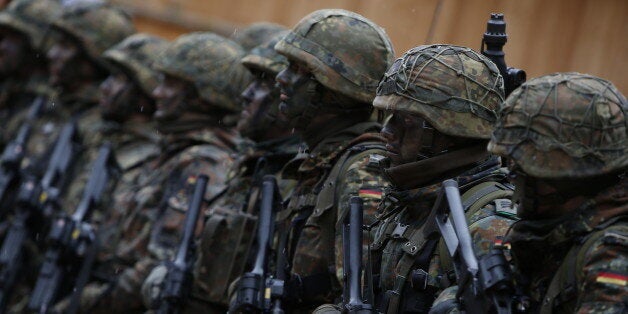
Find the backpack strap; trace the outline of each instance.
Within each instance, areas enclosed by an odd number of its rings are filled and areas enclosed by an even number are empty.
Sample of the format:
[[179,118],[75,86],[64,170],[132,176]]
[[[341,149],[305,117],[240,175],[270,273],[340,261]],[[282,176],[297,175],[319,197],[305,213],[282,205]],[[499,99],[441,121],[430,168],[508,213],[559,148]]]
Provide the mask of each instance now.
[[[513,189],[509,186],[495,181],[488,181],[476,185],[462,194],[461,199],[467,220],[468,226],[488,216],[486,215],[474,216],[477,212],[492,202],[496,204],[496,210],[495,215],[504,216],[511,219],[515,217],[515,213],[510,210],[509,202],[505,204],[511,197],[513,193]],[[455,280],[449,273],[453,274],[453,263],[445,245],[444,241],[440,241],[438,245],[438,251],[443,271],[447,275],[444,279],[450,280]],[[475,218],[472,220],[469,218]]]
[[551,313],[558,307],[570,303],[571,311],[575,310],[576,302],[579,288],[582,284],[584,274],[583,273],[585,255],[589,252],[593,245],[603,238],[613,234],[628,234],[628,225],[619,222],[626,222],[626,217],[611,220],[601,229],[588,234],[582,239],[571,247],[553,278],[544,297],[540,306],[540,314]]

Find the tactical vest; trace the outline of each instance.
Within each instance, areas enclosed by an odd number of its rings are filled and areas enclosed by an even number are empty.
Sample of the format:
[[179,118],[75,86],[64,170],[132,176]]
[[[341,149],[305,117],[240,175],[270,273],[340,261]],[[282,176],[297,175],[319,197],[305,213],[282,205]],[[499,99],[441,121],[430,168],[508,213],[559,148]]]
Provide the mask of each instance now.
[[[436,232],[425,236],[424,229],[430,221],[416,227],[405,225],[392,218],[384,221],[377,234],[374,242],[371,246],[372,251],[382,251],[389,241],[393,240],[401,242],[403,254],[396,264],[394,284],[393,289],[379,292],[380,296],[377,301],[379,313],[427,313],[439,291],[453,284],[455,280],[453,266],[440,235]],[[494,214],[512,219],[513,213],[509,210],[511,197],[513,190],[511,186],[494,181],[487,181],[476,185],[462,194],[461,198],[469,226]],[[429,274],[429,268],[437,249],[439,253],[441,273],[436,277]],[[473,215],[490,203],[495,203],[496,209],[495,213],[491,214]],[[411,289],[406,289],[408,284]],[[469,220],[471,216],[474,220]]]
[[578,295],[583,282],[583,272],[585,256],[589,252],[593,245],[604,239],[613,239],[609,241],[619,241],[625,243],[628,236],[628,230],[627,217],[618,217],[620,218],[610,220],[603,226],[597,226],[601,229],[588,234],[578,241],[571,247],[550,283],[547,291],[540,305],[540,314],[559,313],[574,313],[578,305]]
[[306,303],[309,297],[323,295],[336,294],[341,290],[335,278],[335,244],[336,224],[338,215],[343,215],[349,208],[335,209],[340,196],[338,191],[339,181],[350,165],[373,154],[383,154],[385,147],[382,142],[364,141],[353,145],[341,152],[338,157],[329,162],[331,169],[319,179],[310,192],[292,197],[284,210],[277,215],[277,221],[289,224],[289,232],[281,236],[289,236],[288,244],[288,260],[292,261],[300,237],[305,225],[315,225],[320,227],[320,243],[325,243],[325,250],[324,254],[329,264],[325,273],[310,273],[297,278],[298,285],[294,286],[289,293],[294,293],[294,297]]
[[[292,158],[296,145],[292,145],[288,150],[259,157],[246,164],[252,168],[245,173],[234,174],[237,184],[244,190],[231,190],[233,183],[229,183],[229,189],[220,194],[210,206],[213,209],[211,215],[207,217],[201,236],[199,255],[194,270],[195,281],[193,287],[192,296],[197,299],[216,304],[227,306],[230,286],[237,277],[247,271],[246,267],[249,263],[257,223],[257,202],[260,196],[260,185],[262,177],[267,174],[276,175],[281,169],[284,163]],[[281,180],[279,184],[283,195],[293,187],[287,180]],[[210,258],[202,258],[202,254],[206,254],[210,252],[218,252]],[[230,198],[226,200],[227,204],[217,204],[225,198]],[[228,205],[235,205],[239,208],[234,208]]]

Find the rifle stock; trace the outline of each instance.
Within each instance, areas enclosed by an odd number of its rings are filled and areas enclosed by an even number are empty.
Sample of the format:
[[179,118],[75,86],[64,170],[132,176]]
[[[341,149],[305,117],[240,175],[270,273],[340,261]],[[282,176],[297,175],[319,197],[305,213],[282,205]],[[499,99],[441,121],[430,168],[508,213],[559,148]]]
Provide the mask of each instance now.
[[98,156],[92,167],[88,181],[82,195],[81,200],[75,211],[71,216],[64,213],[54,221],[47,238],[48,246],[39,274],[28,305],[29,310],[39,313],[50,313],[54,305],[64,293],[69,293],[71,297],[70,305],[65,313],[75,313],[78,309],[79,300],[83,286],[88,280],[93,262],[98,249],[98,240],[94,229],[88,221],[95,207],[101,204],[103,195],[109,183],[117,174],[117,170],[110,143],[105,143],[99,150]]
[[182,238],[174,259],[167,264],[167,273],[160,298],[161,299],[157,313],[163,314],[178,313],[188,293],[191,284],[192,270],[195,253],[194,235],[205,192],[209,178],[205,175],[198,175],[192,197],[186,213]]

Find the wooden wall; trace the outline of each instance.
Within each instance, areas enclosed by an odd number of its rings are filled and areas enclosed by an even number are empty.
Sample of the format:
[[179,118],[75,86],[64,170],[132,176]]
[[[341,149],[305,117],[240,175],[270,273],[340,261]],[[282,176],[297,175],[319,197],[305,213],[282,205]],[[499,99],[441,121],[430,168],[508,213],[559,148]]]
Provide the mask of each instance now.
[[250,23],[260,21],[270,21],[291,27],[309,12],[323,8],[342,8],[360,13],[385,28],[391,39],[398,55],[417,45],[428,43],[450,43],[478,49],[490,12],[504,12],[508,27],[509,41],[506,46],[506,60],[508,65],[526,69],[529,78],[559,71],[576,71],[597,75],[613,81],[624,94],[628,86],[628,80],[624,74],[628,69],[628,1],[624,0],[401,0],[342,0],[338,1],[322,0],[230,0],[226,1],[192,0],[113,0],[134,13],[137,26],[140,31],[152,32],[171,39],[185,32],[195,30],[211,30],[223,35],[229,35]]

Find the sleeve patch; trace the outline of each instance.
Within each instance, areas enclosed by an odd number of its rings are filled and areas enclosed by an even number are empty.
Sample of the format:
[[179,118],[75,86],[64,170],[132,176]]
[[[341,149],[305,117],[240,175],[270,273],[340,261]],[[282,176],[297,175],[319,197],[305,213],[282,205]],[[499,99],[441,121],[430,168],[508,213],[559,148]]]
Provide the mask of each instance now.
[[597,275],[596,282],[597,282],[616,285],[621,286],[626,286],[626,285],[628,281],[628,276],[624,275],[606,272],[602,272]]
[[359,192],[359,197],[366,198],[375,199],[380,200],[382,197],[382,192],[381,190],[373,189],[360,189]]

